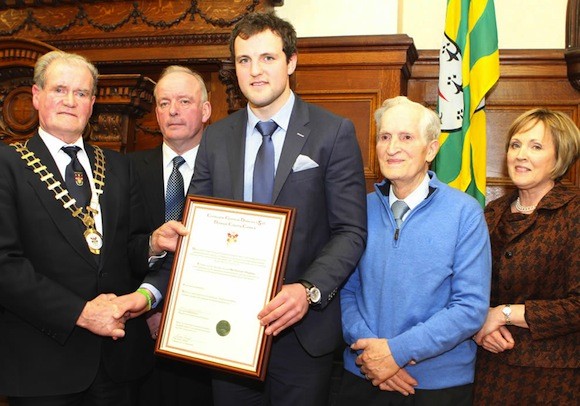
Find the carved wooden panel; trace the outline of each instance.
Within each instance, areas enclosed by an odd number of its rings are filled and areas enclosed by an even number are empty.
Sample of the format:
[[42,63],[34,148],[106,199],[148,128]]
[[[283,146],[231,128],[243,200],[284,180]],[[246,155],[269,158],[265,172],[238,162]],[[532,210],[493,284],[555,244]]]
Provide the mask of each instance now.
[[[410,38],[405,35],[375,36],[300,39],[298,44],[299,52],[297,69],[291,80],[293,89],[306,100],[320,105],[336,113],[350,118],[354,122],[363,156],[368,190],[380,176],[374,150],[375,124],[372,115],[384,99],[402,94],[435,108],[436,103],[438,74],[438,51],[422,51],[418,54]],[[151,94],[153,83],[149,81],[149,90],[142,89],[145,76],[155,80],[165,66],[175,63],[182,63],[200,72],[205,79],[212,105],[212,123],[246,104],[237,87],[232,64],[228,61],[227,46],[213,45],[212,58],[187,53],[187,47],[174,55],[175,59],[148,60],[144,62],[106,59],[96,63],[102,75],[122,74],[131,79],[125,86],[101,80],[101,86],[111,93],[100,93],[95,115],[91,120],[92,138],[121,151],[151,148],[161,143],[161,136],[157,126]],[[567,68],[563,50],[501,50],[500,80],[487,99],[488,136],[488,200],[494,199],[512,187],[505,170],[504,136],[513,119],[525,110],[541,105],[567,112],[578,124],[580,120],[580,93],[573,88],[567,77]],[[15,45],[14,49],[0,50],[0,132],[5,138],[8,127],[14,136],[20,132],[25,133],[36,126],[35,112],[27,107],[28,94],[26,90],[31,84],[32,66],[40,51],[23,50]],[[580,162],[566,174],[565,182],[580,187]],[[121,118],[120,111],[133,114],[132,118]],[[123,102],[115,109],[115,100]]]
[[129,75],[124,74],[116,75],[99,75],[97,97],[90,122],[89,135],[90,141],[102,146],[124,152],[130,152],[135,150],[137,145],[136,128],[136,121],[147,113],[152,111],[154,100],[153,94],[154,82],[150,79],[138,74]]
[[[513,186],[507,174],[505,163],[505,146],[507,130],[515,118],[522,113],[532,108],[541,106],[562,111],[570,115],[576,123],[580,126],[580,93],[572,87],[567,77],[567,69],[563,50],[500,50],[500,79],[486,99],[487,131],[487,202],[500,196]],[[415,101],[423,102],[435,109],[437,100],[438,64],[438,51],[422,51],[412,70],[412,75],[408,85],[408,96]],[[580,188],[580,161],[576,163],[564,177],[564,183]]]
[[[117,74],[115,75],[100,75],[93,114],[84,134],[90,141],[102,146],[125,152],[134,150],[136,145],[135,131],[137,118],[141,117],[153,107],[153,82],[139,74]],[[39,57],[54,48],[46,44],[31,40],[21,39],[0,39],[0,139],[7,143],[29,138],[38,128],[38,115],[32,104],[33,67]]]
[[375,143],[376,127],[373,115],[384,99],[405,93],[411,66],[418,56],[411,38],[405,35],[390,35],[388,36],[363,36],[301,39],[298,43],[299,48],[297,69],[292,79],[294,91],[307,101],[321,106],[339,115],[350,118],[354,123],[359,144],[362,154],[368,191],[372,190],[374,183],[381,177],[375,155]]
[[13,38],[0,38],[0,140],[10,142],[27,138],[38,127],[38,116],[32,104],[32,98],[31,87],[33,83],[33,72],[36,61],[41,55],[54,49],[52,46],[33,40],[21,40]]
[[55,1],[31,1],[20,7],[9,1],[3,8],[0,2],[0,37],[12,37],[33,38],[50,44],[62,50],[80,53],[96,63],[101,62],[128,63],[188,60],[192,58],[205,59],[228,58],[227,42],[232,27],[241,17],[249,12],[271,10],[278,2],[270,0],[214,0],[210,1],[188,0],[169,0]]
[[[298,41],[298,63],[296,71],[291,80],[292,89],[307,101],[318,104],[338,114],[349,118],[354,122],[363,156],[368,190],[380,176],[375,157],[374,139],[376,132],[373,114],[384,99],[405,93],[411,65],[417,56],[412,40],[406,35],[388,36],[343,37],[331,38],[305,38]],[[211,122],[215,122],[235,110],[244,107],[246,102],[237,85],[234,67],[226,54],[220,59],[199,59],[180,53],[181,61],[177,61],[199,72],[204,77],[212,106]],[[136,149],[148,149],[161,143],[161,135],[158,130],[153,110],[136,120]],[[177,62],[160,60],[156,63],[121,63],[101,62],[97,64],[101,72],[111,73],[116,70],[128,73],[140,72],[156,81],[164,65]]]

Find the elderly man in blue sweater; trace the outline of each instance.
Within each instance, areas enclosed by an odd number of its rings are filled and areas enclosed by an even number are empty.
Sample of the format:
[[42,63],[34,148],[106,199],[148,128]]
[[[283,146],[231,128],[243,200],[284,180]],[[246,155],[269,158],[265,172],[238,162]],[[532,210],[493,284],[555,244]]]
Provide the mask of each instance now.
[[484,322],[489,306],[491,264],[489,236],[482,209],[475,199],[442,183],[428,168],[439,149],[440,120],[433,111],[404,97],[396,97],[385,101],[375,114],[378,131],[376,150],[381,172],[385,178],[367,198],[368,210],[368,239],[365,253],[341,292],[342,322],[345,341],[351,346],[344,353],[345,371],[339,397],[339,405],[471,405],[471,387],[473,383],[476,345],[472,338]]

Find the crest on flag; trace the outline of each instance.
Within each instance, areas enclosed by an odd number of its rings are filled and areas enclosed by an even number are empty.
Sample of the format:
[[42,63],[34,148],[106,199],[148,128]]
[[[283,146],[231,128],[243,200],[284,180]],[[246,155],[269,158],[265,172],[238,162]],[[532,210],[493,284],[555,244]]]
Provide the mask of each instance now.
[[445,35],[441,50],[440,61],[440,66],[441,72],[439,78],[438,92],[439,114],[441,121],[441,132],[453,132],[460,131],[462,127],[464,111],[463,92],[462,69],[462,54],[457,44]]

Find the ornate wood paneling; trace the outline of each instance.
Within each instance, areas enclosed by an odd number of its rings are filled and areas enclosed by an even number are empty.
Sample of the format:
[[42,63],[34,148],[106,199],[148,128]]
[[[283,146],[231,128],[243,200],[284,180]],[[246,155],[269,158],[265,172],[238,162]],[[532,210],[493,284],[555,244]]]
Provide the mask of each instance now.
[[[298,68],[291,79],[293,89],[306,100],[321,105],[336,113],[350,118],[354,122],[363,156],[368,190],[380,176],[374,150],[375,125],[373,115],[384,99],[401,94],[435,108],[437,100],[438,51],[416,51],[411,38],[405,35],[299,39]],[[217,57],[185,54],[179,46],[174,48],[174,59],[150,60],[143,62],[107,59],[96,63],[102,75],[95,115],[91,119],[91,137],[95,141],[123,151],[151,148],[161,142],[152,103],[152,86],[162,69],[169,64],[182,63],[200,72],[205,79],[213,109],[211,121],[217,121],[246,103],[236,84],[234,66],[229,62],[226,45],[216,45],[210,54]],[[545,106],[567,112],[578,124],[580,120],[580,94],[569,82],[564,50],[501,50],[500,80],[487,99],[488,143],[488,200],[496,198],[511,186],[505,170],[504,136],[514,117],[535,106]],[[29,49],[15,46],[11,49],[0,50],[0,134],[21,136],[37,126],[35,112],[29,108],[32,67],[36,58],[51,46],[38,50],[39,42],[29,41]],[[565,182],[580,187],[580,167],[578,162],[566,176]],[[111,75],[124,74],[113,81]]]
[[389,35],[387,36],[362,36],[300,39],[298,43],[299,48],[297,69],[292,79],[292,85],[295,91],[307,101],[320,105],[337,114],[351,119],[354,123],[363,158],[368,191],[372,190],[372,185],[381,177],[375,157],[375,143],[376,127],[373,116],[374,112],[381,104],[384,99],[405,93],[411,66],[418,56],[411,37],[404,35]]
[[0,38],[0,140],[12,141],[26,138],[38,127],[38,116],[32,104],[32,98],[31,87],[33,83],[33,72],[36,61],[41,55],[54,49],[52,46],[35,40],[21,40],[13,38]]
[[[542,106],[562,111],[570,115],[576,123],[580,126],[580,92],[574,89],[568,80],[566,63],[563,50],[501,50],[500,55],[500,79],[486,99],[487,131],[487,199],[489,201],[501,196],[506,190],[513,187],[507,173],[505,163],[505,136],[512,121],[519,115],[529,109]],[[420,51],[418,60],[413,67],[411,78],[408,84],[408,96],[415,101],[424,102],[435,109],[437,101],[438,71],[438,51]],[[580,187],[580,161],[568,171],[564,180],[567,184]]]
[[108,62],[119,64],[173,61],[195,58],[202,59],[227,58],[228,53],[226,44],[232,27],[243,15],[253,11],[271,10],[277,2],[270,0],[137,0],[94,1],[32,1],[16,2],[24,5],[19,7],[10,2],[0,7],[0,37],[16,36],[24,38],[33,38],[50,44],[60,49],[81,53],[95,63]]
[[46,42],[57,40],[64,44],[66,40],[71,42],[82,39],[102,39],[106,41],[111,39],[141,38],[171,35],[228,33],[231,26],[239,19],[241,14],[264,9],[264,2],[268,8],[271,3],[258,0],[214,0],[210,1],[196,0],[117,0],[108,0],[60,1],[25,1],[0,3],[0,36],[17,36],[37,39]]
[[[85,136],[98,145],[125,152],[134,150],[136,145],[136,120],[152,110],[154,82],[140,74],[99,75],[98,87],[94,109]],[[23,39],[0,39],[0,137],[5,143],[26,139],[35,132],[38,126],[38,115],[32,104],[33,69],[38,57],[55,48],[38,41]]]
[[[363,155],[368,190],[380,176],[375,157],[374,139],[376,132],[373,113],[386,98],[405,93],[412,65],[417,56],[412,39],[404,34],[384,36],[363,36],[324,38],[305,38],[298,41],[298,63],[296,71],[291,80],[292,89],[306,100],[320,105],[338,114],[349,118],[354,122]],[[227,48],[218,59],[196,58],[180,51],[180,60],[147,62],[143,63],[113,63],[105,61],[97,63],[100,71],[108,74],[113,72],[142,73],[155,81],[165,64],[174,63],[184,64],[200,72],[206,81],[212,106],[212,121],[217,121],[233,111],[245,106],[246,102],[237,85],[234,67],[230,60]],[[155,115],[153,111],[136,120],[136,149],[150,148],[161,143],[161,138],[156,123]]]
[[124,152],[130,152],[136,149],[137,141],[136,132],[137,128],[136,123],[138,119],[143,117],[146,113],[151,112],[154,104],[153,90],[154,82],[150,79],[138,74],[129,75],[124,74],[116,75],[99,75],[98,90],[93,113],[89,123],[89,132],[90,141],[99,145]]

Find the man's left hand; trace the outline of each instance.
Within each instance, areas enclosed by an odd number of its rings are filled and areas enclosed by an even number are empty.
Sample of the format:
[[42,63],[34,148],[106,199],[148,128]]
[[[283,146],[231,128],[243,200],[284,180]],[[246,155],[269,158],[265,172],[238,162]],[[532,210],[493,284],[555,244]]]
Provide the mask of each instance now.
[[293,325],[302,319],[307,312],[309,307],[306,295],[306,291],[303,285],[299,283],[283,285],[281,291],[258,313],[258,318],[263,326],[267,326],[265,333],[268,335],[277,335],[285,329]]
[[360,366],[361,371],[374,386],[379,385],[396,374],[401,369],[394,360],[389,347],[388,343],[386,339],[372,338],[359,339],[351,345],[351,349],[363,352],[356,358],[356,364]]

